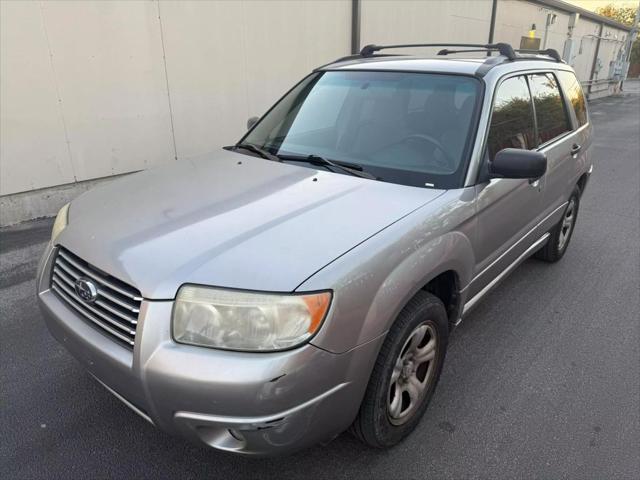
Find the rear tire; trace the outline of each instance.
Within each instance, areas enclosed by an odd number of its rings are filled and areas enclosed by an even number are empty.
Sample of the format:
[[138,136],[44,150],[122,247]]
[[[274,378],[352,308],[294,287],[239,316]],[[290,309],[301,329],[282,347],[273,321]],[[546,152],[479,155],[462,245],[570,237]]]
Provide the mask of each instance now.
[[579,187],[575,186],[564,211],[561,220],[550,231],[550,236],[545,246],[534,254],[535,258],[551,263],[559,261],[565,254],[575,227],[578,213],[581,193]]
[[448,340],[448,317],[442,301],[431,293],[421,291],[413,297],[401,312],[388,333],[375,364],[361,407],[351,430],[361,441],[372,447],[383,448],[395,445],[415,429],[424,413],[434,392],[443,366]]

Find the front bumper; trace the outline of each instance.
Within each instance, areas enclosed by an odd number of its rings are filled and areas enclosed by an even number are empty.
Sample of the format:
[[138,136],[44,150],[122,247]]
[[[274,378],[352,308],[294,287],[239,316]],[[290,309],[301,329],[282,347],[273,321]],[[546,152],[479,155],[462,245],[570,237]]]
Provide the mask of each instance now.
[[382,338],[377,339],[343,354],[333,354],[308,344],[294,350],[271,353],[247,353],[223,351],[177,344],[171,339],[170,322],[173,301],[142,301],[133,351],[120,345],[95,328],[58,298],[49,285],[53,249],[49,245],[43,259],[38,278],[38,299],[47,326],[51,332],[104,386],[148,421],[168,432],[178,434],[215,448],[240,453],[265,455],[290,452],[316,443],[330,440],[348,427],[355,417],[365,390]]

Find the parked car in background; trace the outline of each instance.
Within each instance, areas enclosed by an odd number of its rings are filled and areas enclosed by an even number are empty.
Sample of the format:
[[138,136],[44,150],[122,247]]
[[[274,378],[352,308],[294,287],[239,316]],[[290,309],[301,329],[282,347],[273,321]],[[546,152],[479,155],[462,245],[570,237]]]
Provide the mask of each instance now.
[[551,263],[560,260],[567,250],[592,167],[588,153],[592,132],[584,96],[574,73],[552,50],[530,54],[517,53],[507,44],[457,46],[499,52],[494,56],[473,59],[451,50],[441,50],[437,58],[375,54],[388,47],[366,46],[361,53],[318,68],[296,85],[260,119],[251,121],[250,130],[239,142],[219,152],[132,175],[86,193],[60,211],[38,273],[38,299],[50,331],[106,388],[153,425],[221,450],[262,455],[290,452],[334,437],[349,428],[368,446],[391,447],[416,428],[432,397],[442,370],[450,332],[487,292],[530,255]]

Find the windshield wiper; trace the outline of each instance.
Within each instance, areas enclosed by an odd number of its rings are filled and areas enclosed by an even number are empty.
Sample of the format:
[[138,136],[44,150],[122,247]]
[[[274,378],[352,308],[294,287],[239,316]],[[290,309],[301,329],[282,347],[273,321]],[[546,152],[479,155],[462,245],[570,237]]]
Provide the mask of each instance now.
[[248,143],[240,143],[233,147],[234,150],[238,149],[242,149],[250,151],[256,154],[265,159],[276,161],[281,161],[279,157],[267,151],[252,144]]
[[274,154],[252,144],[248,143],[241,143],[231,147],[235,150],[240,148],[254,153],[265,159],[281,162],[284,161],[305,162],[340,170],[354,176],[364,178],[377,180],[379,178],[365,171],[362,166],[353,163],[330,160],[314,154],[308,155],[278,154]]
[[377,177],[369,173],[364,171],[362,166],[346,162],[331,160],[324,157],[312,154],[308,155],[279,154],[278,158],[285,161],[306,162],[317,165],[338,169],[351,175],[363,178],[378,180]]

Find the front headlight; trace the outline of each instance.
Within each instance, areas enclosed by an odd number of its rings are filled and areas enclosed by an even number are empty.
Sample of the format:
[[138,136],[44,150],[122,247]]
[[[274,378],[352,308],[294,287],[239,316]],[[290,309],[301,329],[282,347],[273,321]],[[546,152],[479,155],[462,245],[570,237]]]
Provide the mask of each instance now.
[[57,237],[66,227],[68,223],[68,216],[69,202],[60,209],[57,215],[53,225],[51,237],[51,243],[54,244]]
[[258,293],[187,285],[180,288],[174,306],[172,322],[173,338],[180,343],[230,350],[253,351],[270,351],[287,349],[303,343],[317,332],[328,310],[331,300],[331,292],[325,292],[306,294],[282,294]]

